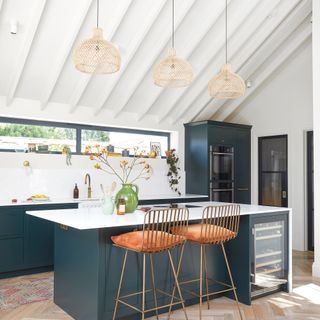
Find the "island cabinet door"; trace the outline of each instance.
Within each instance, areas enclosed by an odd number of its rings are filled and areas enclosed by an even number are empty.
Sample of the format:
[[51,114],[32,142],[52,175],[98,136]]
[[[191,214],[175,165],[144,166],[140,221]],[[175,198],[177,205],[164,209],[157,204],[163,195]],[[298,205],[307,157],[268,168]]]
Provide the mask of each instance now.
[[[25,230],[25,244],[24,242],[25,250],[25,255],[24,259],[26,268],[36,268],[50,266],[54,265],[54,223],[52,222],[25,214],[24,217],[25,222],[24,226]],[[51,205],[41,205],[26,207],[22,208],[23,212],[30,210],[44,210],[76,208],[78,204],[63,204]]]
[[25,220],[25,266],[28,268],[33,268],[53,265],[54,236],[54,225],[52,222],[26,215]]

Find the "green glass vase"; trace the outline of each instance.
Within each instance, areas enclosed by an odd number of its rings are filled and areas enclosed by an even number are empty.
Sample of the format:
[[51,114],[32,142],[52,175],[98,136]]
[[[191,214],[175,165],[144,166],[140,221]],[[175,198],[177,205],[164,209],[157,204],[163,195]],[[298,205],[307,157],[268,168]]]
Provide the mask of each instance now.
[[126,207],[126,213],[133,213],[136,209],[138,205],[138,195],[139,189],[137,185],[133,184],[122,184],[122,187],[116,195],[116,203],[118,203],[118,199],[123,198],[121,199],[125,199]]

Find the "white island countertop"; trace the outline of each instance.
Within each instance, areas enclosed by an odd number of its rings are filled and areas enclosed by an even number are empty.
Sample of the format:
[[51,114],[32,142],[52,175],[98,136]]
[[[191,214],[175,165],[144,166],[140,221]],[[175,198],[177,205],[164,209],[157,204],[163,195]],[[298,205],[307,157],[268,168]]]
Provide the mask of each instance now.
[[[145,212],[141,210],[137,210],[133,213],[120,216],[114,214],[112,215],[104,215],[101,208],[87,208],[56,210],[27,211],[26,213],[29,215],[40,218],[70,227],[81,230],[130,226],[142,225],[144,222],[144,216]],[[291,209],[287,208],[263,206],[257,205],[249,205],[241,204],[241,215],[266,214],[285,212],[289,211],[291,214]],[[223,203],[215,202],[194,202],[185,204],[189,206],[195,206],[189,208],[189,220],[199,220],[202,216],[202,208],[209,205],[220,205]]]
[[[18,201],[17,203],[13,203],[10,201],[4,200],[0,200],[0,206],[19,206],[34,205],[57,204],[61,204],[78,203],[90,201],[98,201],[102,199],[95,197],[90,199],[85,198],[81,199],[63,198],[53,198],[48,200],[40,201]],[[169,200],[167,199],[174,200],[188,199],[203,198],[208,198],[208,195],[188,194],[184,194],[180,195],[174,194],[162,194],[158,195],[142,195],[139,199],[140,201],[161,200]]]

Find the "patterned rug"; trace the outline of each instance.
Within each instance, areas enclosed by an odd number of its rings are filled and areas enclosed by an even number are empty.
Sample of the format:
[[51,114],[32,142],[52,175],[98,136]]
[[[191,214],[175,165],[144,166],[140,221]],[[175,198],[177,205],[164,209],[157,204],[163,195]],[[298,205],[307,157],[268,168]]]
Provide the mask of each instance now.
[[53,297],[53,273],[48,273],[46,274],[42,274],[22,277],[14,278],[10,279],[0,280],[0,309],[13,309],[18,307],[22,305],[42,301],[52,299]]

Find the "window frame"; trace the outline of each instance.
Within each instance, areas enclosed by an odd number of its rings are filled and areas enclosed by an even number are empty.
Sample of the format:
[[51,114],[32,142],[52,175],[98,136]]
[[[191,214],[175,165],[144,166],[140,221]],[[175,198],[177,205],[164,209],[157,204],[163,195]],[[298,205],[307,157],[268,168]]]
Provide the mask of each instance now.
[[[71,123],[51,121],[37,120],[17,118],[4,117],[0,117],[0,123],[16,124],[27,125],[31,125],[42,126],[63,128],[74,129],[76,130],[76,152],[72,152],[73,155],[84,155],[81,151],[82,130],[91,130],[113,132],[130,133],[134,134],[153,135],[167,137],[168,141],[168,151],[171,147],[171,133],[162,131],[151,131],[143,129],[133,129],[127,128],[113,127],[94,125],[85,124]],[[1,149],[0,147],[0,152],[10,152],[15,153],[15,151],[6,149]],[[42,152],[40,154],[60,154],[62,153]],[[130,157],[134,157],[131,154]],[[162,158],[166,158],[163,155]]]

